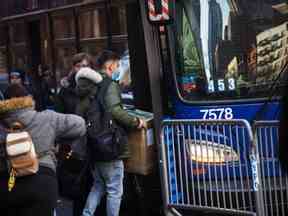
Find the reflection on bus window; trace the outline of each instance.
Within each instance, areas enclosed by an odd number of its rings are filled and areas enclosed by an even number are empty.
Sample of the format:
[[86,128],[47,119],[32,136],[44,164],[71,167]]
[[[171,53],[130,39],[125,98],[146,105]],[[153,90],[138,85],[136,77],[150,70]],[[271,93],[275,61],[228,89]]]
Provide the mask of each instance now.
[[114,72],[113,75],[112,79],[118,82],[122,90],[121,96],[125,105],[133,105],[133,93],[131,88],[131,84],[132,80],[131,80],[130,61],[128,48],[121,56],[120,62],[119,63],[119,67],[115,74]]
[[283,4],[288,6],[284,0],[256,1],[245,0],[241,1],[225,0],[183,0],[178,3],[176,10],[177,18],[175,35],[177,39],[176,45],[177,79],[181,94],[186,100],[229,99],[253,97],[266,97],[271,85],[272,87],[276,81],[279,86],[284,86],[283,69],[287,63],[288,51],[288,10],[283,10]]

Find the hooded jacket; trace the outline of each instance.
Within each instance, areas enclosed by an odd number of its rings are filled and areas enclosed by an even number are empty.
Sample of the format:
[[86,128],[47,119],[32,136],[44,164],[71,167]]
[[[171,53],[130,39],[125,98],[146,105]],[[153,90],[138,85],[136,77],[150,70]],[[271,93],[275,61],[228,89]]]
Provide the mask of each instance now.
[[[121,91],[119,85],[115,82],[111,80],[111,83],[108,88],[104,98],[105,107],[111,112],[114,119],[120,124],[126,128],[136,128],[138,125],[138,120],[134,117],[129,115],[127,111],[123,109],[121,98]],[[79,110],[86,111],[89,107],[89,98],[93,98],[97,93],[97,86],[100,82],[96,84],[95,79],[91,79],[91,76],[86,76],[82,74],[81,76],[77,74],[76,80],[77,86],[77,91],[83,93],[78,106],[77,105],[78,114],[80,114]],[[130,154],[129,147],[128,149],[128,143],[123,147],[123,151],[118,159],[128,158]],[[103,79],[111,79],[104,74],[105,73],[100,73]]]
[[[123,126],[130,129],[137,128],[138,124],[138,119],[130,115],[129,114],[123,107],[121,95],[121,89],[118,83],[114,81],[113,80],[107,90],[105,97],[105,102],[106,106],[108,109],[112,114],[114,119],[116,120]],[[100,72],[103,78],[111,79],[102,71],[103,72]]]
[[55,172],[56,168],[56,160],[54,152],[56,139],[77,139],[85,135],[86,131],[85,123],[84,119],[76,115],[62,114],[49,110],[38,112],[34,110],[34,102],[31,97],[27,96],[28,97],[21,97],[0,101],[0,113],[1,119],[8,127],[16,121],[21,122],[24,126],[26,131],[30,133],[33,143],[34,143],[36,152],[41,156],[39,159],[39,165],[53,169]]

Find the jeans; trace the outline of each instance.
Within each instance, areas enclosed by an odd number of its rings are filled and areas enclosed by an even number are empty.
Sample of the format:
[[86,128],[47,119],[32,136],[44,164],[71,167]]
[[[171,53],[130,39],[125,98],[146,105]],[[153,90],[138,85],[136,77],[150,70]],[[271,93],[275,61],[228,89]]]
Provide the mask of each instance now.
[[93,216],[94,213],[101,200],[102,196],[105,194],[107,195],[106,206],[107,216],[117,216],[119,215],[121,200],[123,192],[123,184],[124,168],[122,159],[117,161],[107,162],[96,162],[94,170],[92,172],[94,180],[93,185],[87,199],[83,212],[82,216]]

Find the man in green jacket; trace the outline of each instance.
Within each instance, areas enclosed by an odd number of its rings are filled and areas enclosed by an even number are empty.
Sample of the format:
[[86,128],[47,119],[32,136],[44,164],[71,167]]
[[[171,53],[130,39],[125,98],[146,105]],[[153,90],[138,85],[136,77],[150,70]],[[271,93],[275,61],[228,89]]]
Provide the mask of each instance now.
[[[122,146],[123,151],[117,160],[106,162],[96,162],[92,173],[94,178],[94,182],[86,202],[82,216],[92,216],[100,202],[103,195],[107,193],[106,209],[107,207],[107,216],[118,216],[123,192],[123,184],[124,170],[123,159],[128,158],[129,154],[128,143],[125,143],[126,146]],[[121,100],[121,94],[119,84],[113,81],[112,81],[108,87],[104,97],[104,102],[105,106],[112,115],[113,119],[123,126],[129,128],[136,128],[140,129],[146,126],[143,120],[129,115],[127,111],[123,109],[123,106]],[[111,51],[105,50],[98,57],[97,62],[101,72],[102,77],[111,79],[113,74],[116,73],[119,66],[119,56],[115,53]],[[78,79],[77,84],[79,88],[87,86],[84,79]],[[90,76],[85,75],[87,80],[90,77]]]

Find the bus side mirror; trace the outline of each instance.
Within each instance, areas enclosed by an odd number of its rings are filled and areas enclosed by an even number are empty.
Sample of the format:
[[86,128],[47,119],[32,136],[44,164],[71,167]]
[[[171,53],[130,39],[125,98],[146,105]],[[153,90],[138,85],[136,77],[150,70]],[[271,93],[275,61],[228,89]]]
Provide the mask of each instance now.
[[167,24],[171,24],[173,21],[175,10],[175,0],[146,0],[147,4],[147,13],[150,23],[154,24],[163,25]]

